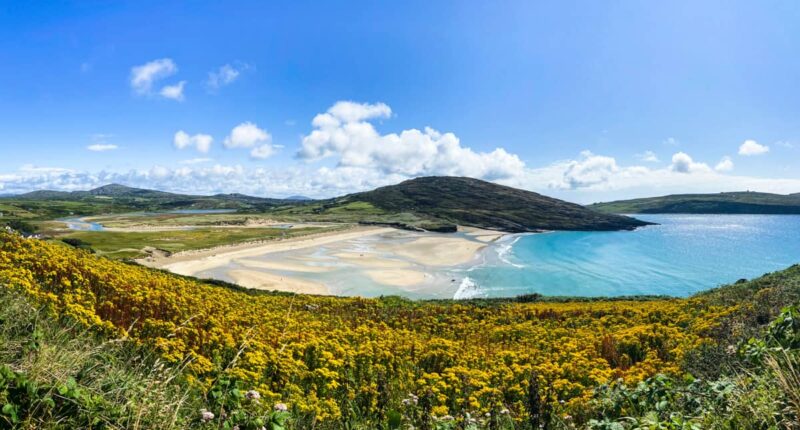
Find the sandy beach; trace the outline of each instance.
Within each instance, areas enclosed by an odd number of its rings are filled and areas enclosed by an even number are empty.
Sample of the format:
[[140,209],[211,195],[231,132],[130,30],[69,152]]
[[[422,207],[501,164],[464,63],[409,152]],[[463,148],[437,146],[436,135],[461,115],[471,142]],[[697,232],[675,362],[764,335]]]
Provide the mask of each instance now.
[[227,264],[232,260],[236,259],[314,247],[336,242],[393,231],[391,228],[368,227],[356,227],[351,229],[321,233],[302,237],[282,240],[272,240],[256,243],[247,243],[194,251],[188,251],[160,257],[138,260],[141,264],[153,267],[163,268],[179,274],[192,275],[198,272]]
[[232,270],[227,273],[234,279],[235,283],[248,288],[309,294],[326,295],[330,294],[328,288],[323,284],[292,277],[273,274],[269,272],[252,270]]
[[[222,247],[212,249],[179,253],[168,256],[155,256],[138,261],[143,265],[165,269],[182,275],[220,278],[251,288],[313,294],[338,294],[326,285],[326,277],[358,276],[373,283],[408,291],[419,289],[434,279],[434,272],[443,268],[467,265],[476,258],[479,251],[502,236],[501,232],[469,228],[460,229],[461,234],[453,234],[414,232],[385,227],[359,226],[350,229],[327,232],[303,237]],[[320,250],[324,250],[324,256],[319,255]]]

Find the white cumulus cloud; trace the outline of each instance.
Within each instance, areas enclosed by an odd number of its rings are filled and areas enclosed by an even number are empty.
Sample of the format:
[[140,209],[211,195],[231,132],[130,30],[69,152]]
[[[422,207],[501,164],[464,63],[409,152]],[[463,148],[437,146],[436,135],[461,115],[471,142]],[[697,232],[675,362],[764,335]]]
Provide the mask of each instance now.
[[260,128],[255,124],[251,122],[244,122],[233,128],[229,136],[225,139],[224,144],[227,148],[247,148],[252,147],[259,143],[271,143],[271,136],[267,131]]
[[719,172],[727,172],[733,170],[734,166],[734,164],[730,156],[724,156],[716,165],[714,169]]
[[615,159],[611,157],[596,155],[589,151],[582,151],[580,159],[567,162],[564,169],[563,178],[563,183],[567,188],[572,189],[581,188],[603,183],[608,181],[610,177],[617,173],[619,169]]
[[769,152],[769,147],[765,145],[760,144],[754,140],[749,140],[744,141],[740,146],[738,151],[739,155],[748,156],[760,155]]
[[312,122],[313,129],[311,133],[303,137],[301,147],[297,154],[300,159],[311,161],[332,157],[338,160],[338,167],[373,169],[385,175],[401,175],[407,177],[430,175],[468,176],[487,179],[509,178],[523,172],[525,165],[518,157],[501,148],[488,152],[477,152],[463,146],[453,133],[441,133],[431,128],[403,130],[399,133],[381,134],[369,120],[390,117],[392,112],[389,106],[383,103],[371,104],[340,101],[323,113],[317,115]]
[[178,149],[184,149],[189,147],[193,147],[198,151],[202,153],[207,153],[210,149],[211,145],[213,142],[213,137],[209,135],[200,133],[194,135],[193,136],[182,130],[180,130],[174,134],[173,145]]
[[[113,182],[134,186],[197,194],[238,193],[276,197],[299,194],[315,197],[330,197],[395,183],[418,176],[437,175],[470,176],[582,203],[597,201],[680,193],[700,193],[745,190],[786,193],[800,193],[800,179],[739,176],[728,173],[733,164],[729,157],[722,158],[713,168],[683,152],[674,153],[668,166],[625,165],[611,155],[584,151],[570,159],[555,161],[540,167],[528,166],[515,154],[501,148],[483,151],[466,146],[452,133],[442,133],[430,128],[404,130],[394,133],[381,133],[376,129],[378,121],[393,117],[388,105],[339,102],[314,118],[311,128],[303,138],[297,156],[308,162],[272,167],[261,166],[246,168],[239,165],[212,165],[210,158],[196,158],[179,162],[173,166],[161,165],[126,171],[77,171],[60,168],[24,166],[15,171],[0,174],[0,188],[12,193],[43,189],[67,190],[86,189]],[[273,144],[270,134],[253,123],[246,122],[236,126],[225,140],[225,147],[246,148],[252,158],[269,157],[279,146]],[[203,152],[209,149],[213,139],[208,135],[188,133],[180,129],[172,143],[178,148],[195,148]],[[107,144],[100,135],[91,144]]]
[[[14,172],[0,174],[0,183],[6,192],[15,193],[40,189],[69,190],[87,189],[114,182],[132,186],[196,194],[237,193],[276,197],[300,194],[316,197],[330,197],[396,183],[410,177],[399,174],[387,174],[375,168],[342,166],[316,168],[308,164],[271,168],[246,168],[236,165],[199,166],[197,162],[174,167],[160,165],[147,169],[124,171],[77,171],[61,168],[25,166]],[[518,176],[494,181],[503,184],[538,192],[567,200],[586,203],[597,201],[678,193],[700,193],[747,190],[784,193],[800,192],[800,179],[764,178],[723,174],[710,169],[684,173],[675,171],[668,167],[655,169],[639,166],[622,166],[611,157],[584,152],[575,160],[559,161],[546,166],[526,169]]]
[[672,162],[670,169],[675,172],[684,173],[707,172],[711,170],[708,164],[696,162],[689,155],[684,152],[678,152],[672,156]]

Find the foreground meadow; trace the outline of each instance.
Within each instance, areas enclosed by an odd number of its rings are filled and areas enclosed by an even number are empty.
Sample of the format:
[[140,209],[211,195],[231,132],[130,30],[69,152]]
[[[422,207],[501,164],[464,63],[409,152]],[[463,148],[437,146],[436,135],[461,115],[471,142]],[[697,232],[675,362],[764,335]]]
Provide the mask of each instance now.
[[[413,302],[397,298],[368,299],[256,293],[229,286],[214,285],[99,257],[81,250],[0,232],[0,284],[52,318],[64,318],[104,339],[116,339],[153,352],[160,364],[177,371],[175,375],[156,379],[179,385],[202,400],[176,402],[176,409],[202,404],[206,411],[177,412],[166,427],[253,428],[400,428],[518,428],[594,426],[603,429],[601,419],[637,410],[631,406],[598,403],[598,388],[609,387],[618,398],[623,387],[693,380],[691,375],[717,377],[736,356],[737,342],[756,334],[776,316],[786,301],[797,300],[799,267],[752,283],[742,283],[690,299],[578,301],[536,301]],[[117,428],[110,420],[100,420],[96,428]]]

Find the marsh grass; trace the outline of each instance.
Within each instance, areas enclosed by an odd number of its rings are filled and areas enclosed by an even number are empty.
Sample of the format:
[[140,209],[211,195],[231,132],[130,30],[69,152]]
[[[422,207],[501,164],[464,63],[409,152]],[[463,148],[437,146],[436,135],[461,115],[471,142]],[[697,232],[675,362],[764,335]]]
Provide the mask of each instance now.
[[138,258],[145,255],[143,248],[150,247],[172,253],[182,251],[204,249],[220,246],[304,236],[330,230],[322,227],[310,227],[295,229],[267,228],[243,228],[201,228],[189,230],[133,232],[93,231],[72,232],[58,237],[64,240],[77,240],[94,250],[99,254],[112,258]]
[[765,360],[766,365],[773,377],[784,398],[785,407],[783,411],[783,416],[782,425],[789,429],[800,429],[800,363],[797,354],[790,351],[782,350],[768,356]]

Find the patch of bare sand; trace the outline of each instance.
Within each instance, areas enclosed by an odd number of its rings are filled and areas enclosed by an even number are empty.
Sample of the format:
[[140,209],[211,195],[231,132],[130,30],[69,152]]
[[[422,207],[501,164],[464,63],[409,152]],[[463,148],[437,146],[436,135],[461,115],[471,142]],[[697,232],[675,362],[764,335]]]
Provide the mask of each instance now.
[[182,275],[192,276],[197,273],[228,264],[235,259],[259,256],[272,253],[289,251],[320,246],[332,243],[394,231],[390,228],[366,227],[358,227],[348,230],[322,233],[308,236],[279,240],[222,247],[198,251],[191,251],[175,254],[168,257],[139,260],[140,264],[158,268],[163,268]]
[[314,265],[293,259],[276,260],[262,261],[245,259],[237,260],[237,263],[248,268],[271,270],[286,271],[308,273],[321,273],[328,272],[335,269],[333,267],[327,266]]
[[405,268],[411,265],[407,262],[400,260],[382,257],[371,253],[340,252],[332,255],[341,261],[355,265],[361,268],[381,268],[385,269],[398,268]]
[[249,288],[264,290],[281,291],[305,294],[309,294],[326,295],[330,294],[328,288],[323,284],[299,278],[280,275],[262,271],[250,270],[232,270],[226,273],[233,279],[236,284]]
[[423,236],[406,243],[377,244],[376,248],[384,252],[398,255],[409,259],[419,264],[430,266],[453,266],[468,263],[473,259],[478,251],[487,245],[483,243],[459,237],[449,237],[442,234],[435,236]]
[[424,282],[429,276],[428,274],[422,271],[403,269],[370,269],[363,272],[371,278],[374,282],[385,285],[400,287],[410,287]]
[[492,230],[482,229],[474,227],[459,227],[459,231],[461,231],[476,240],[486,243],[494,242],[506,234],[507,233]]

